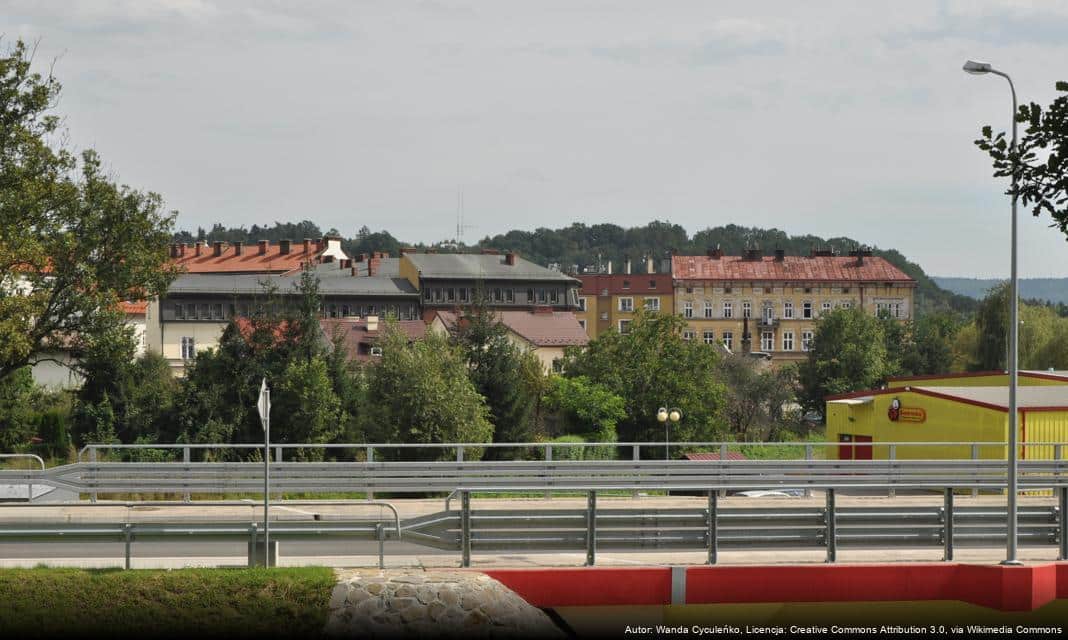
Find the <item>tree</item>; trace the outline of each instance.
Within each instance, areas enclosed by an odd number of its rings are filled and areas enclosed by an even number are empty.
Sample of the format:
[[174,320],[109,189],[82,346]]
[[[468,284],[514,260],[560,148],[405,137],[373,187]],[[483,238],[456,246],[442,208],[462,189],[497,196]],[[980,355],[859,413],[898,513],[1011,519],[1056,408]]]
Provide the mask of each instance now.
[[558,425],[553,431],[554,435],[558,434],[580,436],[583,440],[591,442],[614,442],[618,441],[617,424],[626,418],[625,403],[623,399],[604,386],[593,382],[586,376],[571,378],[554,375],[550,377],[544,403],[544,410],[552,414]]
[[802,393],[801,402],[807,408],[823,412],[824,396],[874,388],[886,378],[888,369],[888,357],[883,327],[880,320],[865,313],[859,308],[840,308],[824,314],[818,320],[807,359],[801,362],[798,370]]
[[9,452],[18,450],[27,445],[34,434],[33,407],[34,385],[30,368],[26,366],[0,381],[0,452]]
[[[992,158],[995,177],[1012,177],[1015,168],[1017,179],[1015,193],[1025,207],[1031,205],[1033,215],[1037,217],[1044,212],[1049,214],[1062,233],[1068,236],[1068,82],[1056,82],[1056,89],[1066,94],[1055,99],[1045,110],[1035,103],[1019,106],[1015,118],[1016,122],[1027,124],[1015,150],[1009,148],[1009,142],[1004,131],[994,134],[991,125],[983,126],[981,137],[974,143]],[[1014,195],[1011,187],[1007,194]]]
[[[272,413],[272,432],[277,424],[280,428],[278,437],[272,438],[278,442],[303,443],[318,443],[333,442],[343,431],[341,404],[328,374],[327,362],[316,356],[309,360],[298,359],[290,362],[276,383],[272,399],[277,398]],[[323,460],[324,449],[299,449],[293,453],[299,460]]]
[[[431,332],[423,338],[410,343],[406,335],[397,328],[394,321],[388,319],[384,326],[380,361],[367,367],[368,402],[363,413],[364,431],[372,441],[390,443],[409,443],[488,442],[492,439],[493,429],[486,404],[467,376],[467,366],[460,351],[450,344],[447,338]],[[449,459],[455,453],[447,450],[433,449],[419,453],[433,459]],[[477,450],[467,450],[464,455],[477,459],[481,452]]]
[[733,435],[740,440],[762,442],[772,440],[785,430],[784,417],[784,406],[793,401],[796,394],[797,376],[795,368],[790,366],[774,369],[763,367],[755,359],[739,354],[731,354],[720,359],[719,370],[726,386],[726,394],[723,413]]
[[628,333],[621,334],[613,330],[600,335],[583,350],[569,349],[564,366],[565,375],[574,378],[584,376],[624,399],[626,416],[618,425],[619,437],[625,441],[660,441],[664,436],[655,416],[659,406],[679,407],[684,417],[674,429],[676,441],[714,438],[726,429],[723,418],[724,388],[716,370],[717,356],[715,348],[702,342],[683,340],[681,333],[687,322],[679,316],[650,313],[640,310],[635,315]]
[[168,265],[166,248],[175,214],[163,213],[161,196],[118,185],[103,172],[98,154],[88,149],[78,158],[68,150],[52,144],[61,134],[59,117],[50,113],[60,93],[60,84],[51,76],[45,78],[31,70],[31,54],[21,40],[0,58],[0,381],[26,365],[45,359],[46,348],[61,342],[76,352],[96,337],[123,325],[123,314],[111,312],[119,302],[163,294],[174,275]]
[[979,336],[975,358],[975,367],[979,370],[1003,370],[1007,361],[1009,288],[1007,283],[1002,283],[992,289],[981,302],[975,316],[975,323]]

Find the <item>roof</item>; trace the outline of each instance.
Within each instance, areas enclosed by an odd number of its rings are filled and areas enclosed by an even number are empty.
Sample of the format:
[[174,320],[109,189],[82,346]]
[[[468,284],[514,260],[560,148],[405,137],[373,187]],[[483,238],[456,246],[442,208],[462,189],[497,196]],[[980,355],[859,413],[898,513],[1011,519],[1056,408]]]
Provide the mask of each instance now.
[[[579,323],[573,312],[539,311],[495,311],[496,318],[512,332],[537,347],[563,346],[583,346],[589,343],[589,336]],[[456,313],[451,311],[437,311],[436,314],[447,328],[455,326],[457,319]]]
[[241,256],[236,253],[236,247],[229,243],[222,244],[221,256],[215,256],[213,245],[201,245],[200,256],[196,255],[196,246],[191,246],[184,249],[185,255],[170,259],[173,263],[189,273],[280,273],[299,268],[302,263],[311,261],[323,251],[323,246],[311,241],[306,252],[304,242],[291,242],[289,253],[283,254],[279,243],[267,243],[266,252],[261,256],[259,244],[246,244],[242,246]]
[[[911,390],[937,397],[945,397],[1007,410],[1008,406],[1008,386],[993,386],[991,387],[912,387]],[[1017,406],[1021,409],[1050,409],[1059,408],[1068,410],[1068,388],[1061,386],[1028,386],[1017,388]]]
[[[340,335],[350,359],[365,361],[372,358],[368,347],[378,341],[385,325],[384,321],[380,320],[376,329],[371,331],[367,330],[367,318],[340,318],[338,319],[321,319],[320,324],[325,338],[332,342],[335,335]],[[416,340],[421,338],[425,335],[427,328],[426,324],[420,320],[399,320],[394,323],[411,340]]]
[[[581,295],[599,295],[607,288],[609,295],[646,294],[651,295],[673,295],[673,284],[671,274],[631,273],[633,274],[591,274],[578,276],[582,283]],[[650,282],[655,282],[657,287],[649,287]],[[628,285],[624,288],[624,282]]]
[[120,309],[127,315],[146,315],[147,307],[147,301],[141,301],[132,302],[122,301],[119,304]]
[[857,257],[834,256],[785,256],[781,261],[772,256],[763,256],[758,260],[748,260],[740,256],[724,256],[718,259],[706,256],[672,256],[672,273],[675,279],[707,280],[780,281],[813,282],[820,281],[843,282],[889,282],[915,284],[914,280],[882,257],[864,257],[863,264],[859,263]]
[[534,280],[568,282],[578,284],[577,280],[563,273],[541,266],[517,256],[514,265],[506,264],[507,255],[495,254],[445,254],[407,253],[400,259],[408,259],[419,270],[421,278],[448,278],[498,280],[506,279],[517,280]]
[[[685,459],[693,461],[716,461],[720,460],[720,453],[685,453]],[[737,461],[746,460],[749,458],[738,452],[727,451],[727,461]]]
[[[900,376],[888,378],[888,384],[915,382],[927,380],[946,380],[964,378],[999,376],[1007,376],[1007,370],[987,370],[986,371],[964,372],[907,376]],[[1039,379],[1064,380],[1068,381],[1068,371],[1060,370],[1022,370],[1018,372],[1019,377],[1023,377]]]
[[[277,288],[279,293],[292,293],[299,284],[300,277],[299,273],[283,275],[253,274],[184,274],[177,277],[168,289],[168,294],[243,294],[254,295],[264,293],[264,282],[272,282]],[[418,297],[418,292],[407,280],[397,277],[370,277],[352,276],[349,270],[329,269],[319,272],[320,267],[330,267],[331,263],[316,267],[316,274],[320,275],[319,290],[320,295],[349,295]]]

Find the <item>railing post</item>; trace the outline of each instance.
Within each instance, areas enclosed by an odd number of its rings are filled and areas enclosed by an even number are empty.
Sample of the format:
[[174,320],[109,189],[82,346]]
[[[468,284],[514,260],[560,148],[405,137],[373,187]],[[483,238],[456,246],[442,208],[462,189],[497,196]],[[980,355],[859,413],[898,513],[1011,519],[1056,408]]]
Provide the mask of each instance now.
[[[896,460],[896,444],[890,444],[889,449],[888,456],[889,460],[894,461]],[[896,497],[896,487],[891,486],[888,492],[888,497],[892,498]]]
[[587,498],[587,511],[586,515],[587,527],[586,552],[586,566],[594,566],[596,557],[596,491],[589,491]]
[[384,527],[382,523],[376,523],[376,538],[378,542],[379,560],[379,569],[384,569]]
[[461,491],[461,551],[462,555],[461,564],[462,567],[470,567],[471,557],[471,537],[470,514],[470,493],[467,491]]
[[254,522],[250,524],[250,537],[248,543],[248,567],[251,568],[255,567],[260,556],[258,553],[258,525]]
[[[723,465],[728,459],[728,448],[729,448],[727,443],[720,443],[720,456],[719,460],[721,470]],[[720,489],[719,494],[720,497],[726,497],[726,489]]]
[[1059,495],[1059,555],[1058,560],[1063,561],[1068,560],[1068,487],[1063,486],[1058,489]]
[[124,526],[125,550],[125,570],[131,570],[131,561],[132,525],[129,523],[125,523]]
[[[971,444],[971,460],[979,460],[979,446],[976,444]],[[971,493],[972,497],[977,497],[979,493],[978,487],[973,487],[972,491]]]
[[[374,462],[374,448],[371,446],[366,446],[366,462],[370,463]],[[366,493],[366,500],[374,500],[374,492],[369,489]]]
[[[187,447],[183,447],[183,462],[187,465],[190,463],[191,459],[191,452],[190,447],[186,446]],[[183,501],[187,503],[191,501],[191,496],[189,491],[183,492]],[[189,471],[189,467],[185,466],[184,470],[188,478]]]
[[716,564],[718,560],[718,499],[715,491],[711,489],[708,493],[707,520],[707,562],[710,566]]
[[943,529],[944,561],[952,561],[954,553],[953,545],[954,527],[954,515],[953,488],[947,487],[944,493],[943,520]]
[[[552,445],[546,445],[545,449],[545,453],[546,471],[548,471],[548,463],[552,462]],[[545,499],[551,499],[551,490],[547,489],[546,490],[544,495]]]
[[831,563],[836,562],[837,550],[836,516],[835,501],[835,490],[829,487],[826,491],[825,526],[826,534],[826,562]]
[[[805,460],[809,462],[813,461],[813,448],[811,444],[805,444]],[[806,487],[804,491],[804,496],[809,498],[813,496],[811,488]]]
[[[97,460],[97,451],[95,447],[90,446],[89,453],[89,462],[94,464]],[[90,493],[90,500],[93,504],[97,502],[97,493],[95,490]]]
[[283,447],[275,447],[275,462],[283,462]]
[[462,463],[464,460],[464,446],[456,446],[456,459],[457,463]]
[[[634,444],[632,447],[632,459],[636,462],[640,461],[640,445]],[[639,496],[639,492],[636,488],[632,493],[632,498],[636,500]]]

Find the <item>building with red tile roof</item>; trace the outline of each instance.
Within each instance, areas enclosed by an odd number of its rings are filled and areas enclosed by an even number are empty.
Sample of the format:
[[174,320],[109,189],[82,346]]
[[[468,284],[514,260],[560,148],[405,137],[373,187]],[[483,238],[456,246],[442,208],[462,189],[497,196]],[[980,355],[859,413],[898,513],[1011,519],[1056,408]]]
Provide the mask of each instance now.
[[[348,359],[365,362],[373,360],[382,354],[377,345],[386,326],[376,315],[362,318],[326,318],[319,320],[324,339],[332,345],[336,336],[339,338],[348,355]],[[397,320],[394,325],[406,335],[411,342],[420,339],[426,334],[427,326],[422,320]]]
[[[507,328],[509,337],[518,345],[535,353],[540,359],[545,370],[552,369],[555,362],[563,358],[565,347],[582,347],[589,343],[589,337],[579,323],[574,313],[555,311],[545,308],[540,308],[533,311],[501,311],[495,312],[497,319]],[[451,332],[460,320],[454,311],[437,311],[431,324],[432,331]]]
[[229,243],[218,241],[210,244],[198,242],[191,246],[184,243],[170,245],[171,262],[187,273],[218,274],[239,274],[243,273],[280,274],[299,270],[302,265],[322,262],[326,259],[341,260],[348,257],[341,248],[341,238],[328,236],[321,239],[304,239],[301,243],[284,240],[274,243],[264,239],[253,245],[245,245],[240,242]]

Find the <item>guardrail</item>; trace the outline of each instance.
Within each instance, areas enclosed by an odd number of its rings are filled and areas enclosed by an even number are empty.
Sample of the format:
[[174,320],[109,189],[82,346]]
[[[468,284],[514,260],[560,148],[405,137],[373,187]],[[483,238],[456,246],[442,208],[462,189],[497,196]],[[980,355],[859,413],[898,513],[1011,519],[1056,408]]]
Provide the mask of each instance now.
[[[585,509],[473,509],[473,491],[460,491],[461,510],[448,510],[398,521],[391,530],[381,522],[325,521],[272,523],[272,534],[284,539],[330,536],[379,541],[379,566],[384,568],[384,541],[391,536],[421,546],[460,552],[460,566],[470,566],[473,552],[585,551],[587,565],[595,565],[598,551],[703,550],[708,564],[717,564],[721,550],[825,548],[826,562],[836,562],[839,548],[880,548],[892,546],[942,549],[943,560],[951,561],[956,547],[1004,545],[1007,513],[1003,506],[956,506],[953,488],[944,489],[941,505],[902,506],[886,504],[858,507],[837,507],[835,489],[827,489],[823,507],[782,504],[772,507],[722,507],[716,491],[707,491],[705,508],[681,508],[597,509],[597,490],[588,491]],[[0,538],[16,538],[22,541],[55,541],[75,539],[124,540],[127,569],[131,561],[131,545],[135,540],[185,538],[249,538],[249,564],[263,554],[256,551],[262,524],[255,521],[236,523],[0,524]],[[1020,545],[1057,547],[1060,560],[1068,559],[1068,488],[1061,487],[1055,505],[1029,505],[1018,509]]]
[[[0,454],[0,459],[31,459],[35,460],[40,464],[42,471],[46,469],[45,461],[40,456],[33,454]],[[32,501],[33,497],[33,484],[31,483],[27,485],[27,501]]]

